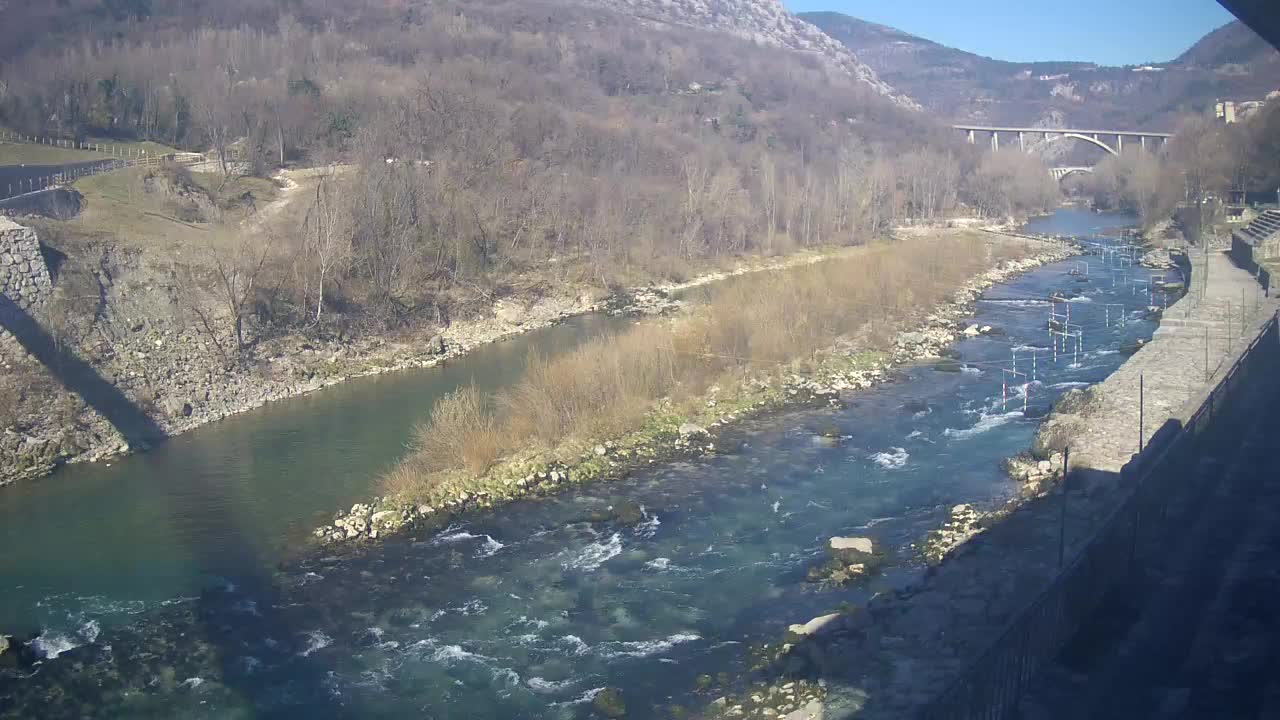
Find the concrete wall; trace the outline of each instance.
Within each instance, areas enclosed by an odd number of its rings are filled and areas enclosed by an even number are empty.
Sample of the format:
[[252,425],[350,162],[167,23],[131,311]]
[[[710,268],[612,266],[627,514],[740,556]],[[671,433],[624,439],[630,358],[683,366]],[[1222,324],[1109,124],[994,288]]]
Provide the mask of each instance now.
[[34,230],[16,223],[4,217],[0,217],[0,293],[17,306],[26,310],[31,310],[41,305],[48,296],[52,288],[50,275],[40,250],[38,239]]

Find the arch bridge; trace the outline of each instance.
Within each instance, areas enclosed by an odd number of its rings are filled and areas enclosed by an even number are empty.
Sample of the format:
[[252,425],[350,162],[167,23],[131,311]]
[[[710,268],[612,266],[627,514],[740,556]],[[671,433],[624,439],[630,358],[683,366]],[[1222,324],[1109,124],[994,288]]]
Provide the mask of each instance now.
[[976,136],[982,134],[989,135],[992,150],[1000,150],[1000,134],[1016,136],[1019,148],[1026,151],[1026,136],[1038,136],[1045,141],[1063,138],[1072,138],[1092,144],[1112,155],[1118,155],[1123,151],[1126,137],[1132,142],[1135,138],[1143,149],[1148,147],[1149,142],[1154,145],[1163,144],[1173,135],[1168,133],[1136,131],[1094,130],[1063,128],[1041,128],[964,125],[953,125],[954,129],[965,132],[970,143],[976,143]]
[[1050,173],[1056,181],[1060,181],[1067,176],[1076,173],[1092,174],[1095,168],[1089,167],[1055,167],[1050,169]]

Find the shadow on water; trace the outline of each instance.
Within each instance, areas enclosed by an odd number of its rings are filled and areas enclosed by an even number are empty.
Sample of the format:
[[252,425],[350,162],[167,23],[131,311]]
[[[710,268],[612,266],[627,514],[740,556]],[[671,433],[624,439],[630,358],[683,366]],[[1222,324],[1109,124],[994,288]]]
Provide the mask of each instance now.
[[[272,569],[265,566],[253,544],[240,533],[215,546],[191,535],[183,548],[193,571],[213,581],[197,598],[139,627],[123,629],[112,645],[75,647],[57,646],[66,639],[45,638],[44,648],[97,665],[118,665],[120,671],[88,672],[70,662],[42,663],[30,641],[0,656],[0,716],[8,717],[14,708],[43,707],[44,717],[170,717],[173,710],[147,707],[146,698],[131,698],[121,679],[135,673],[152,677],[155,686],[195,691],[207,681],[199,674],[218,667],[225,691],[236,698],[235,705],[251,707],[253,718],[297,717],[299,706],[306,706],[306,717],[343,717],[342,703],[332,702],[326,683],[329,669],[311,654],[324,640],[292,627],[280,607]],[[145,447],[166,437],[157,423],[83,359],[61,347],[33,316],[0,293],[0,324],[56,379],[112,425],[132,447]],[[172,507],[174,517],[204,516],[208,522],[226,528],[236,527],[237,518],[225,517],[231,506],[224,498],[229,489],[198,477],[180,479],[196,484],[180,497],[185,507]],[[61,690],[55,698],[22,698],[28,687],[20,680],[35,674],[54,675]],[[259,667],[287,664],[289,680],[282,694],[279,679],[264,682]]]

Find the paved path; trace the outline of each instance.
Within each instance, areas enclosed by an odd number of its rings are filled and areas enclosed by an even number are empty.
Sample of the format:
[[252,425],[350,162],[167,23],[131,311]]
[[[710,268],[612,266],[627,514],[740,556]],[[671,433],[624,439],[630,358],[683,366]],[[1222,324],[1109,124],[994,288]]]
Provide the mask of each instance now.
[[1251,274],[1233,265],[1225,253],[1213,252],[1208,257],[1193,255],[1192,291],[1168,308],[1153,339],[1101,385],[1099,399],[1091,407],[1072,444],[1072,466],[1116,473],[1138,451],[1139,401],[1140,382],[1145,388],[1144,444],[1168,418],[1186,419],[1188,403],[1199,404],[1208,388],[1215,383],[1279,307],[1276,300],[1264,297]]

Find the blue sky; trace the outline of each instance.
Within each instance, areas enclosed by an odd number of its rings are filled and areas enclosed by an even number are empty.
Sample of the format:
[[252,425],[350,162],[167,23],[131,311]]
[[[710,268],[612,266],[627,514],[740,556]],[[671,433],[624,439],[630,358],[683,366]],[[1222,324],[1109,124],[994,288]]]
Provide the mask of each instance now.
[[886,25],[947,45],[994,58],[1023,62],[1035,60],[1078,60],[1114,65],[1169,61],[1179,55],[1207,32],[1234,19],[1215,0],[782,0],[793,12],[832,10]]

